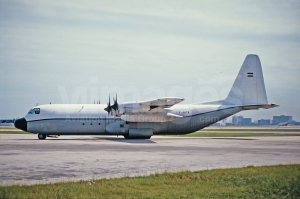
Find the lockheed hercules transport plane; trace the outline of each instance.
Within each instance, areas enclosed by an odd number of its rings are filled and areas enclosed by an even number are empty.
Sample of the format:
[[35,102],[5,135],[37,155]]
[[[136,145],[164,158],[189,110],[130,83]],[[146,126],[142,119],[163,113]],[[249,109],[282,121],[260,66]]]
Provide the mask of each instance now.
[[15,127],[22,130],[32,133],[37,134],[39,139],[44,139],[48,136],[71,135],[121,135],[128,139],[132,138],[149,139],[155,134],[185,134],[192,133],[219,121],[243,110],[252,110],[262,108],[266,109],[278,106],[274,104],[268,104],[261,65],[258,55],[247,55],[247,56],[228,95],[225,99],[215,101],[185,105],[177,104],[184,100],[182,98],[170,97],[146,101],[130,102],[118,104],[117,99],[113,99],[113,104],[111,105],[109,100],[108,104],[54,104],[40,105],[32,108],[25,117],[15,121]]

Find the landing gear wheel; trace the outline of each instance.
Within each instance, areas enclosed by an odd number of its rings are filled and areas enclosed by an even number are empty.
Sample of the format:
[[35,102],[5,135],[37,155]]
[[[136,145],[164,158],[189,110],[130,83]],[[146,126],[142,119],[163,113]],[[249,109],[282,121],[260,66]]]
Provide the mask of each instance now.
[[42,134],[41,135],[39,132],[38,137],[41,141],[41,139],[46,139],[46,135]]
[[124,138],[127,139],[149,139],[152,137],[150,136],[133,136],[133,137],[126,135],[124,135]]

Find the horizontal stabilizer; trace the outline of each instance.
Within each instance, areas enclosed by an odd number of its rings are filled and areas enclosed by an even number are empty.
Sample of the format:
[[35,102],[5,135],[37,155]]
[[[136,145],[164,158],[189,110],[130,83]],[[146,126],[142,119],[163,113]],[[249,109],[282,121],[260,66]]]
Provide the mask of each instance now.
[[243,110],[255,110],[261,108],[268,109],[273,108],[278,106],[280,105],[272,104],[265,104],[263,105],[252,105],[242,106]]
[[182,118],[183,116],[178,115],[170,113],[167,113],[167,116],[178,118]]

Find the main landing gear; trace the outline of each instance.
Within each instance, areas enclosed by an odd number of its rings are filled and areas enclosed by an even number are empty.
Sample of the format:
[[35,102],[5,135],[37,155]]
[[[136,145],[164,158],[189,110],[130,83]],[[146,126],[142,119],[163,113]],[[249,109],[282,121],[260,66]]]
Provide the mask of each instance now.
[[132,136],[124,135],[124,138],[127,139],[149,139],[152,137],[150,136]]
[[38,135],[38,139],[42,140],[46,139],[46,135],[44,134],[39,133]]

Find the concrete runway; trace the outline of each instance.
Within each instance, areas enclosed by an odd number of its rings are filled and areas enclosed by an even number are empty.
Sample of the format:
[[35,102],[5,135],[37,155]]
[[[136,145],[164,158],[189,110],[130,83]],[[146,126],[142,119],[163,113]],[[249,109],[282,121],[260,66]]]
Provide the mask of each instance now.
[[38,140],[36,135],[28,134],[10,135],[4,134],[0,136],[0,185],[17,184],[29,184],[68,181],[89,180],[102,178],[145,175],[158,172],[171,171],[192,170],[190,171],[220,168],[241,167],[251,165],[297,164],[300,164],[300,137],[270,137],[224,138],[187,138],[155,136],[148,140],[126,140],[122,137],[84,136],[62,136],[58,139],[54,138],[48,138],[45,140]]

